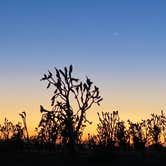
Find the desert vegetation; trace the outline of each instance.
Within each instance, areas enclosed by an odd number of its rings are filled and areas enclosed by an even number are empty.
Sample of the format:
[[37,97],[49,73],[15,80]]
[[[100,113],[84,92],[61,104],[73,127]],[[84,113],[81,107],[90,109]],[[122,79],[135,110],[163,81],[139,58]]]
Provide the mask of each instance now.
[[[63,161],[84,161],[80,164],[84,164],[87,162],[97,163],[104,162],[118,162],[118,158],[122,158],[122,160],[127,153],[129,156],[129,160],[133,161],[134,157],[137,161],[144,160],[149,163],[151,153],[155,151],[155,154],[162,153],[166,154],[165,150],[166,134],[166,116],[163,110],[158,114],[152,113],[150,117],[139,122],[134,122],[129,119],[126,122],[121,119],[118,111],[106,112],[95,112],[98,116],[96,130],[96,134],[94,135],[89,134],[86,140],[82,137],[86,129],[86,125],[91,125],[92,121],[87,118],[87,113],[95,104],[100,105],[103,99],[100,94],[99,88],[87,77],[84,82],[73,76],[73,66],[71,65],[67,68],[66,66],[63,70],[54,68],[54,72],[48,71],[48,74],[44,74],[40,81],[47,81],[47,88],[51,88],[53,91],[53,95],[51,99],[52,110],[48,110],[41,105],[40,107],[41,117],[39,124],[35,129],[36,135],[33,136],[29,135],[26,119],[26,111],[19,114],[23,121],[16,124],[6,118],[2,124],[0,124],[0,153],[4,154],[23,153],[27,154],[37,153],[48,154],[54,158],[60,163],[63,158]],[[128,162],[128,158],[127,156],[124,161]],[[38,156],[35,161],[37,161]]]

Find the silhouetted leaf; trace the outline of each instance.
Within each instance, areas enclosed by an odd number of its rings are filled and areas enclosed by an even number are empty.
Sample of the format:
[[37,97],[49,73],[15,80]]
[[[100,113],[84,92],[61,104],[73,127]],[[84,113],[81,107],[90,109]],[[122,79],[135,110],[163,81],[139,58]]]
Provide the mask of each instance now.
[[87,84],[85,83],[83,84],[84,90],[83,88],[84,91],[88,89]]
[[73,66],[71,65],[70,64],[69,71],[69,75],[71,78],[71,74],[73,70]]
[[44,73],[44,77],[39,80],[42,81],[47,79],[47,75],[45,74]]
[[82,86],[82,81],[79,86],[81,91],[82,91],[83,87]]
[[65,78],[67,78],[67,67],[64,67],[65,74]]
[[76,91],[78,94],[79,90],[79,86],[76,86]]
[[51,101],[51,106],[53,106],[55,101],[55,96],[56,98],[55,94],[51,99],[52,103]]
[[102,101],[104,99],[102,98],[97,101],[98,103]]
[[54,92],[54,94],[56,94],[58,90],[56,89]]
[[24,117],[20,112],[19,114],[23,119]]
[[79,80],[80,79],[72,78],[71,77],[71,81],[73,81],[78,82]]
[[55,68],[56,72],[56,75],[59,80],[60,78],[60,74],[58,70],[58,69]]
[[40,105],[40,111],[41,113],[45,112],[49,112],[47,110],[46,111],[42,105]]
[[59,78],[56,85],[59,90],[61,89],[61,82]]
[[89,87],[91,87],[91,86],[93,82],[87,77],[87,80],[86,81]]
[[50,87],[51,83],[49,82],[47,86],[47,89]]
[[63,75],[64,79],[66,76],[64,72],[60,69],[59,72]]
[[49,75],[48,73],[48,78],[51,78],[52,77],[52,73],[48,70]]
[[24,111],[22,113],[26,118],[26,112]]

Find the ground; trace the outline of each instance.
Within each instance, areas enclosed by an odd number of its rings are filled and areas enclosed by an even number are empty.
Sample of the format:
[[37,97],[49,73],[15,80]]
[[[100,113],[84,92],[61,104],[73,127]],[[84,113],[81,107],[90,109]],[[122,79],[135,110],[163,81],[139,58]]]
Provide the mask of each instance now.
[[54,165],[54,166],[58,165],[62,166],[69,165],[67,166],[74,165],[89,165],[93,166],[91,165],[99,166],[97,165],[115,166],[128,165],[128,166],[132,165],[136,166],[138,165],[145,166],[143,165],[149,166],[147,165],[154,166],[165,165],[166,161],[166,152],[94,152],[90,154],[82,154],[70,156],[63,156],[65,155],[61,153],[49,152],[1,152],[0,154],[0,158],[1,162],[0,163],[6,166],[10,165],[25,166],[31,166],[36,165],[41,166]]

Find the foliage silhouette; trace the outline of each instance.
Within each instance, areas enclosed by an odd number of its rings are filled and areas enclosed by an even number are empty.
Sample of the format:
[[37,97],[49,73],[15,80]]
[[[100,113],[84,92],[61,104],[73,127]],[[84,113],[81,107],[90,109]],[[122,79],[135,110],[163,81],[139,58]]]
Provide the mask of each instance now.
[[60,123],[58,123],[57,115],[55,114],[58,112],[54,111],[49,111],[45,110],[41,105],[40,111],[41,109],[42,117],[39,124],[39,128],[40,130],[37,129],[38,134],[38,138],[36,138],[40,141],[54,145],[55,144],[57,139],[58,139],[60,128]]
[[145,121],[134,123],[132,121],[128,120],[129,127],[129,131],[130,141],[131,142],[133,143],[134,149],[139,150],[141,150],[145,148],[145,144],[147,143],[147,128],[146,121]]
[[149,132],[149,138],[151,143],[157,146],[157,145],[161,144],[162,135],[163,136],[165,136],[166,124],[166,116],[165,116],[163,111],[161,111],[161,114],[157,115],[159,114],[151,114],[151,118],[149,119],[147,119],[147,124]]
[[24,134],[24,138],[28,140],[26,141],[29,141],[29,135],[27,127],[26,116],[26,112],[23,111],[23,112],[19,114],[21,117],[23,122],[24,128],[23,128],[26,134]]
[[136,123],[129,120],[128,120],[126,124],[124,121],[120,121],[119,114],[118,116],[118,111],[113,111],[112,113],[108,112],[102,112],[101,116],[98,112],[99,122],[97,125],[98,141],[98,143],[104,145],[104,147],[108,147],[113,150],[116,144],[120,149],[126,150],[131,148],[137,150],[143,150],[152,145],[153,145],[155,149],[162,146],[163,143],[165,143],[166,129],[166,119],[165,115],[162,110],[160,114],[151,114],[151,118],[137,122]]
[[107,146],[111,146],[109,147],[114,148],[115,143],[116,139],[117,138],[115,138],[118,125],[119,119],[118,111],[113,111],[113,113],[106,112],[102,112],[101,116],[98,112],[99,123],[97,125],[97,129],[99,141],[100,143],[107,147]]
[[130,144],[130,140],[129,136],[130,136],[128,131],[127,129],[124,121],[120,121],[117,123],[116,138],[116,139],[120,149],[125,150],[127,150]]
[[23,130],[22,125],[19,121],[17,124],[14,125],[11,121],[9,121],[6,117],[3,124],[0,124],[0,140],[9,141],[11,139],[23,139]]
[[[64,156],[62,142],[58,143],[54,143],[55,138],[61,135],[55,136],[50,135],[45,137],[51,139],[42,140],[43,136],[40,138],[38,133],[37,137],[29,137],[29,142],[25,141],[28,139],[24,136],[25,128],[21,123],[14,124],[5,118],[4,123],[0,125],[0,144],[1,164],[3,160],[4,162],[2,155],[5,156],[5,153],[11,159],[17,163],[15,160],[21,157],[21,160],[30,161],[34,161],[39,164],[40,156],[46,154],[45,157],[42,157],[42,164],[50,163],[47,156],[54,155],[54,156],[51,160],[61,165],[72,164],[80,165],[91,164],[99,165],[104,164],[107,162],[112,162],[111,165],[121,165],[125,163],[130,163],[132,164],[136,162],[137,164],[148,163],[152,161],[151,163],[155,162],[156,165],[160,161],[165,162],[165,156],[166,148],[161,144],[164,143],[161,139],[164,138],[165,130],[165,116],[163,112],[160,114],[151,114],[151,118],[136,123],[129,120],[125,123],[124,121],[120,121],[119,113],[115,111],[111,113],[105,113],[99,114],[100,119],[99,121],[100,127],[107,127],[113,134],[108,135],[107,144],[105,144],[106,140],[101,143],[102,137],[98,135],[92,135],[88,134],[88,141],[83,141],[78,143],[81,148],[81,151],[77,151],[77,155],[75,155],[72,159],[70,153]],[[55,126],[56,132],[60,130],[56,128],[60,125],[54,126],[52,119],[53,117],[49,118],[50,121],[46,122],[42,122],[41,128],[47,128],[46,131],[51,133],[55,133],[53,130]],[[43,115],[43,119],[48,118],[44,116],[50,116],[49,113],[51,112],[51,117],[53,112],[49,111],[47,113],[45,109],[44,112],[41,108]],[[156,127],[154,126],[158,126],[160,132],[156,131]],[[52,151],[53,146],[56,145],[56,150]],[[103,134],[106,130],[102,128],[97,129],[103,129]],[[118,144],[118,148],[114,145]],[[31,156],[35,156],[34,158]],[[6,159],[5,162],[6,165]]]
[[[12,159],[13,160],[18,158],[13,155],[17,154],[26,156],[26,161],[30,161],[26,154],[30,155],[32,160],[39,164],[41,157],[44,162],[44,158],[53,155],[53,159],[55,159],[58,164],[71,164],[75,163],[76,165],[95,164],[101,165],[105,162],[116,161],[110,164],[117,165],[122,163],[124,165],[123,161],[133,164],[137,163],[142,164],[151,161],[157,153],[157,161],[161,153],[164,157],[162,158],[164,162],[166,149],[165,145],[166,141],[166,117],[163,111],[159,114],[151,114],[150,118],[137,122],[129,120],[127,122],[120,120],[118,111],[97,113],[99,121],[97,125],[97,134],[92,135],[89,132],[87,140],[82,139],[82,135],[86,125],[91,123],[86,116],[88,110],[95,104],[99,105],[102,100],[99,92],[99,88],[93,85],[93,82],[88,78],[86,78],[85,82],[81,81],[77,78],[73,77],[73,68],[71,64],[68,69],[66,66],[63,70],[55,68],[55,74],[49,71],[41,80],[47,82],[47,88],[52,88],[54,91],[51,101],[51,110],[47,110],[42,106],[40,106],[41,118],[38,126],[36,130],[38,134],[32,137],[29,135],[27,127],[26,112],[23,112],[18,115],[22,118],[22,124],[20,121],[16,124],[13,123],[6,118],[2,124],[0,124],[0,149],[1,161],[3,158],[4,152],[7,152],[7,159]],[[36,161],[36,154],[40,156]],[[48,164],[48,160],[46,160],[44,165]],[[39,154],[43,154],[42,158]],[[73,154],[72,152],[78,152]]]
[[13,130],[14,126],[13,126],[12,122],[8,121],[7,117],[6,119],[5,117],[4,124],[3,123],[0,127],[1,135],[1,139],[5,140],[9,140],[12,136],[13,134]]
[[[92,106],[95,103],[99,105],[102,100],[102,99],[99,93],[99,88],[93,85],[93,82],[87,77],[85,82],[80,81],[79,79],[72,76],[73,68],[71,64],[69,67],[70,68],[64,67],[64,70],[58,69],[55,68],[55,77],[54,77],[52,72],[48,71],[48,74],[44,74],[44,77],[40,80],[46,80],[48,83],[47,88],[50,88],[52,86],[55,88],[53,97],[51,99],[51,103],[52,109],[53,110],[49,111],[45,109],[41,106],[41,113],[45,114],[43,115],[39,126],[43,125],[44,122],[45,124],[52,123],[53,128],[57,131],[54,131],[57,138],[58,133],[62,138],[62,140],[63,144],[68,145],[71,149],[75,150],[76,146],[79,142],[84,129],[86,127],[86,123],[92,124],[91,123],[87,118],[86,116],[87,110],[89,110]],[[49,130],[52,130],[47,132],[53,132],[52,128]],[[61,126],[59,127],[56,126]],[[53,135],[52,133],[50,134]]]

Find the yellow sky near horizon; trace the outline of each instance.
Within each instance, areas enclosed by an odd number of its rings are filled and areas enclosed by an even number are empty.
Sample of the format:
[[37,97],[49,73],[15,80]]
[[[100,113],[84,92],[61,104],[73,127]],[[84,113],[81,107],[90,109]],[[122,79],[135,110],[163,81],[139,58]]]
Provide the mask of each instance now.
[[[145,119],[150,116],[151,113],[160,113],[161,110],[166,110],[166,104],[165,100],[166,96],[166,88],[164,85],[164,81],[154,79],[154,81],[149,84],[147,82],[149,78],[143,77],[140,79],[135,79],[131,77],[129,81],[125,76],[121,77],[117,75],[112,74],[111,78],[101,75],[90,75],[90,77],[99,88],[104,101],[101,102],[101,106],[97,107],[97,106],[92,107],[88,112],[86,117],[94,123],[85,129],[87,133],[96,133],[96,126],[98,122],[97,112],[110,112],[118,110],[121,119],[126,121],[128,119],[135,121],[140,121],[141,119]],[[25,75],[16,79],[12,78],[12,84],[8,83],[9,81],[2,82],[1,90],[0,103],[0,122],[3,123],[5,116],[11,121],[16,123],[22,119],[18,115],[23,111],[27,111],[27,122],[30,133],[34,133],[35,126],[37,127],[41,117],[40,110],[40,105],[42,105],[47,109],[51,109],[50,104],[50,100],[53,91],[51,89],[47,90],[46,87],[46,82],[40,82],[40,77],[35,75],[25,76]],[[76,72],[77,73],[84,78],[84,72],[77,72],[81,69],[77,69]],[[83,73],[82,75],[79,73]]]
[[[118,110],[121,120],[125,120],[126,121],[129,119],[136,122],[136,121],[140,121],[141,119],[145,119],[149,117],[151,113],[160,113],[161,109],[159,105],[155,104],[150,104],[152,105],[145,104],[145,103],[136,107],[136,104],[141,104],[139,103],[130,103],[130,108],[126,102],[117,103],[117,105],[113,105],[112,103],[107,101],[102,103],[101,102],[101,106],[95,106],[88,110],[87,115],[88,120],[93,121],[92,125],[88,125],[85,129],[85,135],[89,134],[87,133],[95,134],[96,132],[97,123],[99,122],[98,119],[97,112],[103,112],[101,111],[107,112],[105,111],[110,112]],[[18,121],[22,122],[22,120],[20,116],[19,115],[22,111],[26,111],[27,115],[27,121],[28,129],[30,134],[33,135],[35,134],[35,127],[37,127],[39,123],[41,117],[40,108],[41,103],[38,101],[39,102],[35,102],[25,105],[27,104],[15,104],[14,102],[9,104],[0,105],[0,110],[4,110],[0,112],[0,123],[4,123],[3,122],[6,116],[6,118],[14,123],[17,123]],[[42,104],[46,109],[50,109],[49,102],[48,103],[44,103]]]

